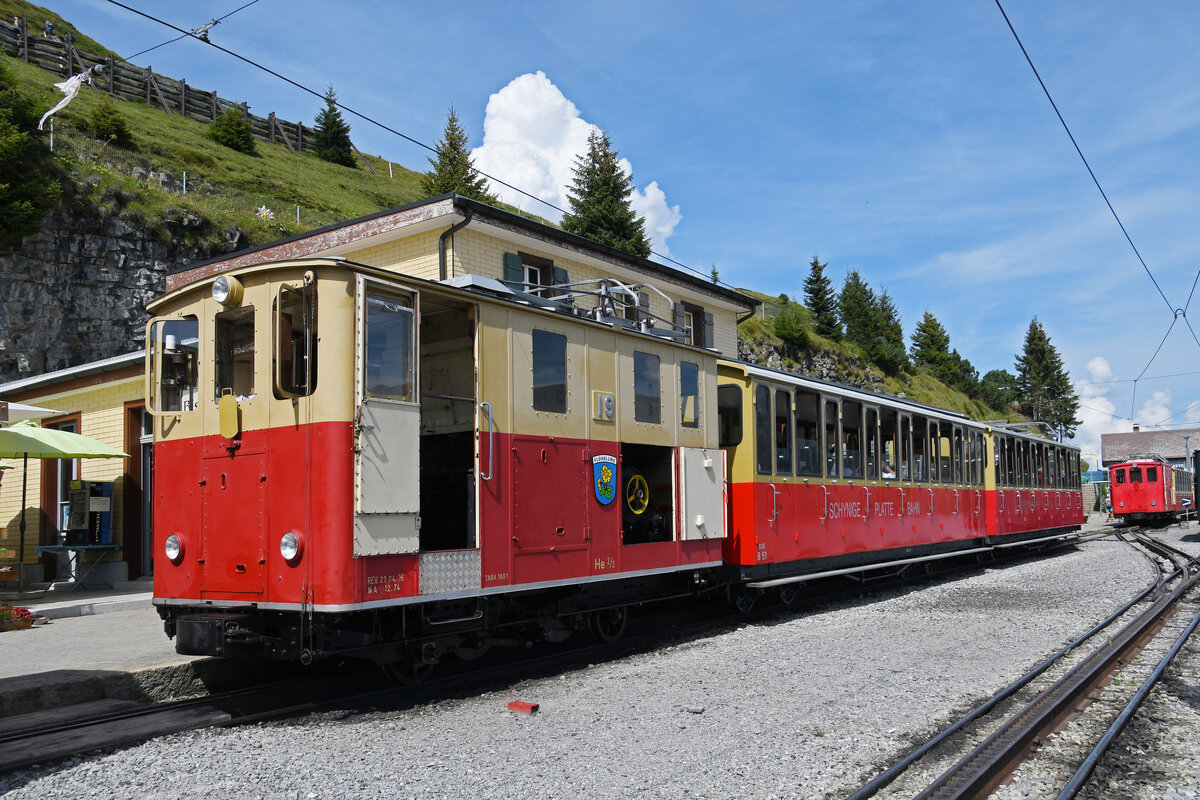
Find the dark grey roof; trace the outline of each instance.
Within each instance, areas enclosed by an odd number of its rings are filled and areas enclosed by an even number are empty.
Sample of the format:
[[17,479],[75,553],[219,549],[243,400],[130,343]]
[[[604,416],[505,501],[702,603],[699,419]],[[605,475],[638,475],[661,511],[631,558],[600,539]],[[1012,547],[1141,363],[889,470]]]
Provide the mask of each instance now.
[[1101,434],[1101,449],[1102,461],[1105,466],[1125,461],[1135,457],[1151,454],[1159,455],[1171,461],[1179,461],[1187,459],[1191,455],[1187,451],[1200,449],[1200,428],[1184,428],[1173,430],[1145,430],[1128,433]]

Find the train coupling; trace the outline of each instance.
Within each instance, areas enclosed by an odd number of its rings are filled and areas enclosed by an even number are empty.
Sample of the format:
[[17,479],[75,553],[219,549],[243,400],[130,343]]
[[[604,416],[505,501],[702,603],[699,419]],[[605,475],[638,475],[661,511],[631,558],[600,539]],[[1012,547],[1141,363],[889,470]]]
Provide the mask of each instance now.
[[250,656],[292,659],[300,658],[301,650],[298,631],[288,628],[276,629],[273,635],[266,635],[261,630],[261,620],[253,615],[230,612],[181,615],[175,619],[177,653],[188,655],[221,656]]

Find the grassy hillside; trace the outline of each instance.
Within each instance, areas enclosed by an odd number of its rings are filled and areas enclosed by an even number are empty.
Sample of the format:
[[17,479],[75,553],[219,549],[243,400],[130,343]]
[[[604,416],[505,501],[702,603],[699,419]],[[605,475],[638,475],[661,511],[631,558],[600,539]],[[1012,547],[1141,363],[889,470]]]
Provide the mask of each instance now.
[[[282,143],[258,142],[258,156],[249,156],[220,145],[206,136],[208,125],[137,102],[111,100],[133,134],[133,147],[128,149],[90,138],[86,133],[91,115],[109,96],[84,88],[72,103],[54,117],[54,156],[73,180],[66,193],[106,208],[130,210],[151,225],[189,213],[206,220],[198,235],[213,234],[237,225],[252,245],[407,203],[422,197],[419,183],[420,173],[398,166],[379,158],[368,156],[376,175],[360,164],[356,170],[332,164],[310,155],[292,155]],[[0,61],[21,85],[47,108],[62,97],[53,84],[62,78],[7,54]],[[21,13],[33,23],[42,19],[43,11],[9,0],[0,0],[0,13]],[[180,183],[186,171],[189,193],[164,191],[157,176],[164,172],[173,183]],[[103,48],[76,34],[79,48],[104,52]],[[262,205],[274,212],[274,220],[264,220],[255,214]],[[56,33],[66,25],[47,11],[44,16],[56,21]]]

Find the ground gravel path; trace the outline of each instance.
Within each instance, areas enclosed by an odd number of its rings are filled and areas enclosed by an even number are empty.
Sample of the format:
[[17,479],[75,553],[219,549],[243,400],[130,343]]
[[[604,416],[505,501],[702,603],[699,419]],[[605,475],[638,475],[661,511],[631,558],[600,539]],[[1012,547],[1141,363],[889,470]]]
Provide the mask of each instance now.
[[[1116,609],[1153,578],[1148,563],[1124,543],[1102,538],[1050,556],[798,611],[792,616],[729,628],[655,651],[546,678],[524,681],[486,695],[442,700],[399,711],[326,714],[281,722],[176,735],[127,749],[0,777],[0,793],[12,798],[432,798],[844,798],[903,753]],[[1176,715],[1196,739],[1196,688],[1192,677],[1184,677],[1189,714]],[[507,710],[510,699],[539,703],[540,712],[530,717]],[[1194,762],[1199,744],[1187,746]]]

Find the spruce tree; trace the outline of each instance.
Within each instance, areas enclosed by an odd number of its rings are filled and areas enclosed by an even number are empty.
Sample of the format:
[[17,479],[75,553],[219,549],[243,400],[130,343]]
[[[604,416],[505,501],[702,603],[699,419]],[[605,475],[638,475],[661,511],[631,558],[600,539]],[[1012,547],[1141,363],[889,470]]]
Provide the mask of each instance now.
[[1058,352],[1035,316],[1026,333],[1023,351],[1016,361],[1016,379],[1020,412],[1035,421],[1049,423],[1058,431],[1060,439],[1071,436],[1081,421],[1077,419],[1078,399]]
[[429,159],[433,171],[422,176],[422,189],[426,196],[454,193],[485,203],[496,205],[500,202],[497,197],[489,192],[487,180],[477,174],[473,166],[468,149],[468,137],[461,125],[455,110],[451,105],[442,137],[436,144],[437,159]]
[[979,384],[979,398],[990,407],[1002,411],[1007,411],[1012,403],[1018,399],[1019,395],[1016,376],[1006,370],[1000,369],[994,369],[984,375]]
[[828,264],[821,264],[814,254],[810,267],[810,273],[804,283],[805,306],[812,312],[814,323],[819,334],[837,341],[841,338],[842,333],[837,314],[836,300],[829,278],[823,273]]
[[878,297],[856,270],[852,270],[846,277],[843,287],[838,297],[838,313],[844,327],[845,339],[860,346],[872,361],[887,372],[893,374],[901,370],[907,362],[907,355],[904,348],[902,328],[893,302],[886,292]]
[[352,168],[357,168],[352,149],[350,137],[350,128],[343,118],[336,105],[336,95],[333,88],[330,84],[325,95],[326,107],[317,115],[312,140],[316,153],[322,160]]
[[916,326],[911,337],[911,357],[914,364],[919,367],[929,367],[936,376],[944,366],[950,354],[950,338],[944,327],[930,311],[926,310],[921,320]]
[[568,199],[572,212],[564,216],[561,227],[566,231],[617,248],[643,258],[650,255],[651,247],[645,232],[645,218],[637,216],[630,203],[633,190],[632,176],[625,173],[605,131],[594,129],[588,138],[588,148],[586,154],[576,157],[573,182]]
[[233,108],[228,108],[209,125],[207,132],[208,136],[219,143],[236,151],[249,155],[257,155],[256,143],[251,126],[240,110]]

